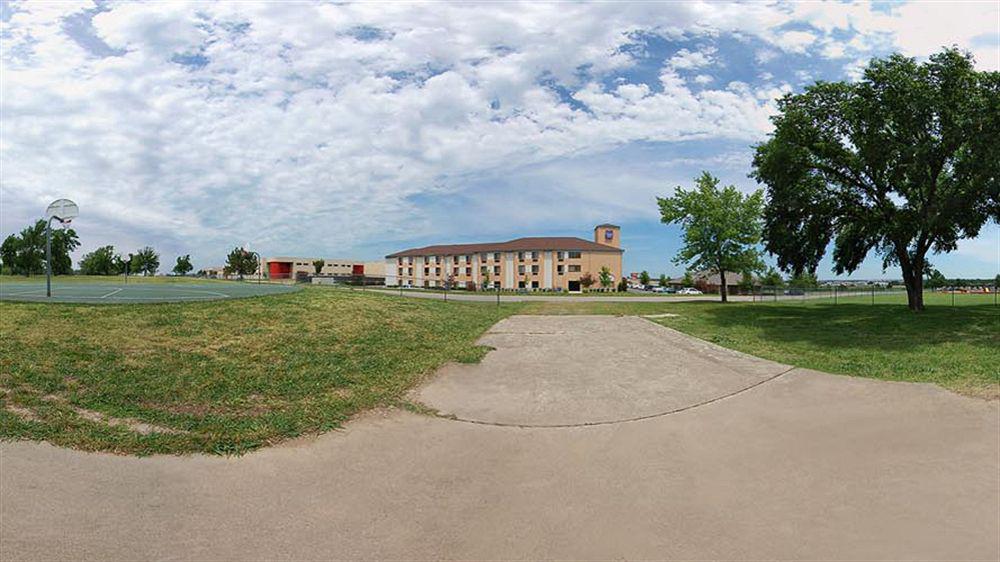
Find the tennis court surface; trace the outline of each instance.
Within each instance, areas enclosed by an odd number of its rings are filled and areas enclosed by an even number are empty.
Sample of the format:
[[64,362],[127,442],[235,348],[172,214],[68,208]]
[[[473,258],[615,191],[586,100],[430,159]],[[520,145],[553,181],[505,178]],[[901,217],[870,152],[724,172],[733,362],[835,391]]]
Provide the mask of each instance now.
[[232,298],[239,298],[287,293],[297,290],[295,286],[247,282],[153,282],[133,281],[125,284],[120,280],[101,283],[62,282],[54,280],[52,284],[52,297],[46,297],[46,282],[1,280],[0,285],[0,300],[15,301],[105,304],[205,301]]

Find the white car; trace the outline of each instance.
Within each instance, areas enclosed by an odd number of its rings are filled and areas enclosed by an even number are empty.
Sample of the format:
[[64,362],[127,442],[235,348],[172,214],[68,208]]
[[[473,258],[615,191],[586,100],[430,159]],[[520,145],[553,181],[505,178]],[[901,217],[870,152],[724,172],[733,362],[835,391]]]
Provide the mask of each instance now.
[[678,295],[701,295],[704,293],[697,289],[688,287],[682,289],[677,292]]

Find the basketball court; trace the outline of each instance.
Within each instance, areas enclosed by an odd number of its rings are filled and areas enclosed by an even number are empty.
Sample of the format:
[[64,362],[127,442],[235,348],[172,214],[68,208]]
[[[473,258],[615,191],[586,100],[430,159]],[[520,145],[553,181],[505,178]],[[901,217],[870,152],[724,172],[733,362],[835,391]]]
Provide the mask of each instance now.
[[103,304],[178,302],[205,301],[282,294],[298,290],[295,286],[244,282],[152,282],[133,281],[125,284],[121,279],[102,283],[52,281],[52,296],[47,298],[44,280],[38,282],[14,280],[0,279],[0,300],[9,301]]

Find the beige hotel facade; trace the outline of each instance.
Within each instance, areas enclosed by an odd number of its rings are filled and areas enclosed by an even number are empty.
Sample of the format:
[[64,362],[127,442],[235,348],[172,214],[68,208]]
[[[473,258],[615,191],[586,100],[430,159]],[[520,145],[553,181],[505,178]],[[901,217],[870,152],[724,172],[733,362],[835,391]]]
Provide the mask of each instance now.
[[436,245],[406,250],[386,256],[385,271],[385,285],[424,288],[445,287],[450,277],[453,287],[474,290],[486,289],[580,291],[580,278],[589,273],[594,280],[593,288],[599,288],[599,273],[605,266],[611,271],[615,284],[622,278],[622,252],[619,226],[604,223],[594,228],[593,241],[572,237],[530,237],[494,243]]

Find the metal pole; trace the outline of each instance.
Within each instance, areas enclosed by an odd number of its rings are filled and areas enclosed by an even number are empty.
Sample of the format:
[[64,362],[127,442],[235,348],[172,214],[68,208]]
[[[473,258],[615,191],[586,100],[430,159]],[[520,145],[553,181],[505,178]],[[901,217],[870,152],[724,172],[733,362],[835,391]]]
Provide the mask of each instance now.
[[834,303],[836,306],[837,302],[838,286],[837,288],[836,284],[833,289],[834,297]]
[[871,295],[872,305],[876,304],[875,303],[875,287],[876,286],[872,285],[871,290]]
[[498,284],[496,287],[497,305],[498,308],[500,305],[500,288]]
[[951,296],[951,304],[953,308],[955,305],[955,289],[956,288],[952,287]]
[[47,297],[51,297],[51,222],[54,217],[50,217],[47,222],[46,235],[46,275]]

